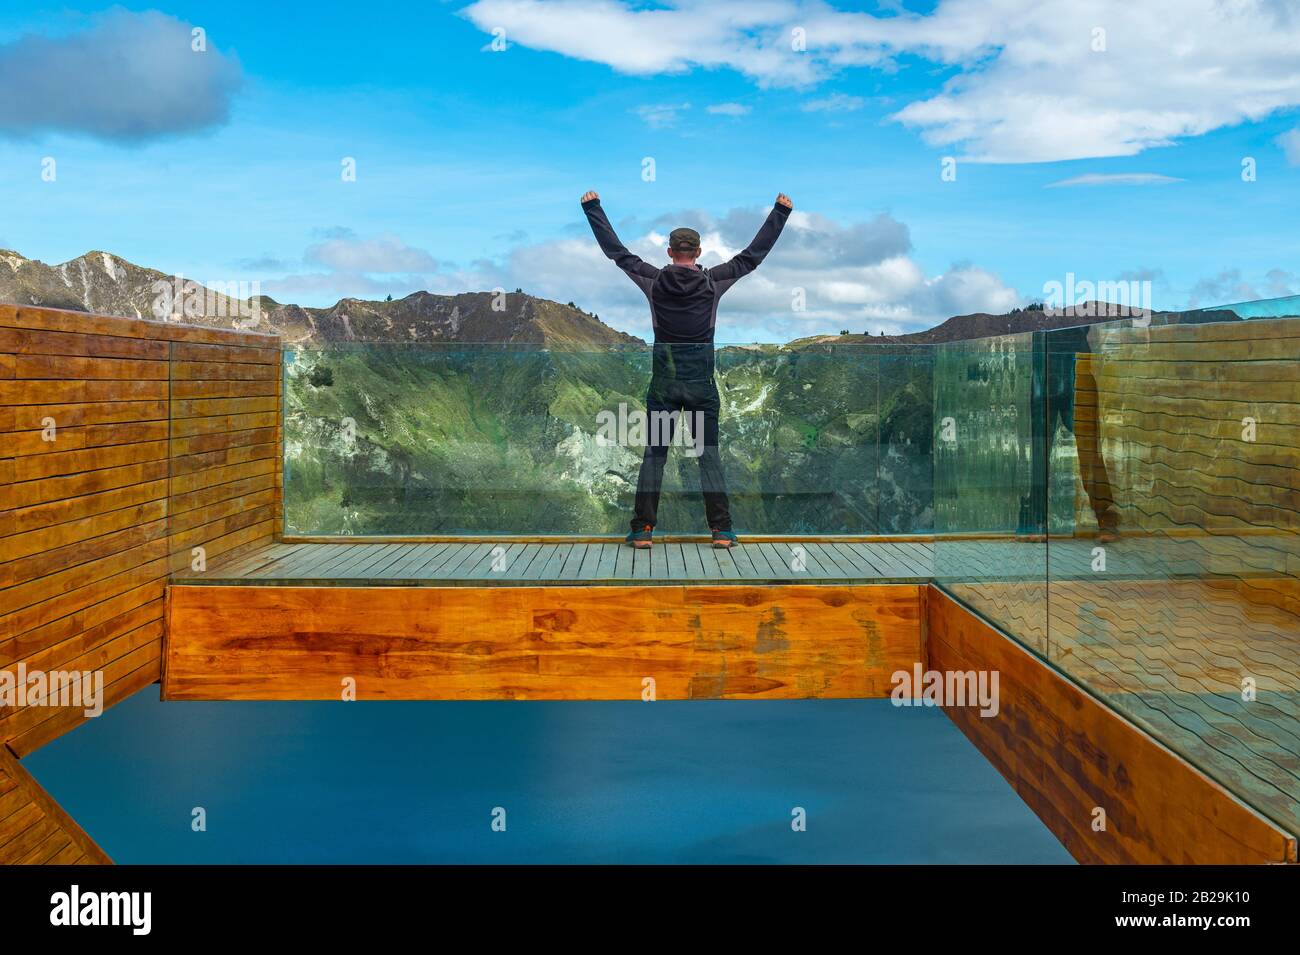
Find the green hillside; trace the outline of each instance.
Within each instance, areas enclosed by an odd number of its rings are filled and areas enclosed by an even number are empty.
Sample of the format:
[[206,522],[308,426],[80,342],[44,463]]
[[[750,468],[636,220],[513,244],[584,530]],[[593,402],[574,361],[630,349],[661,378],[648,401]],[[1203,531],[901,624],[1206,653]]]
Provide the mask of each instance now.
[[[645,347],[579,351],[490,345],[430,347],[368,345],[295,351],[287,374],[286,505],[291,532],[328,534],[475,533],[621,533],[626,526],[643,445],[602,439],[601,412],[625,416],[642,408],[651,359]],[[922,349],[821,345],[732,347],[718,351],[718,383],[723,402],[723,454],[738,529],[766,533],[918,532],[930,528],[930,355]],[[704,531],[696,462],[681,449],[671,452],[659,527],[669,531]]]

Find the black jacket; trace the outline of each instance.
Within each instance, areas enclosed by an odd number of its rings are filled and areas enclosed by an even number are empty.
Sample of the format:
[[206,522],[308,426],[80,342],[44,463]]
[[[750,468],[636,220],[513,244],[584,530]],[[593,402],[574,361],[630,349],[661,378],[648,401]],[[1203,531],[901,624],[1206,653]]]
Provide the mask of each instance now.
[[713,345],[720,297],[738,280],[755,269],[773,248],[792,209],[780,204],[775,205],[752,241],[742,252],[723,264],[709,268],[669,265],[661,269],[646,262],[628,250],[614,232],[597,198],[582,204],[595,237],[605,255],[616,263],[642,290],[649,300],[654,336],[654,376],[687,380],[712,379],[714,370]]

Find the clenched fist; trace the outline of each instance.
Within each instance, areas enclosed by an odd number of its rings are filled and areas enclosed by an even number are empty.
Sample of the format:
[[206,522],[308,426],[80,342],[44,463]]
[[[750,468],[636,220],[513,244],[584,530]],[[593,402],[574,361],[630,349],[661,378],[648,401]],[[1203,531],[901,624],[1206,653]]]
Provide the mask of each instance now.
[[779,193],[776,199],[776,203],[792,210],[793,207],[791,199],[784,193]]
[[582,196],[580,201],[583,203],[590,201],[599,199],[598,193],[594,191],[588,191]]

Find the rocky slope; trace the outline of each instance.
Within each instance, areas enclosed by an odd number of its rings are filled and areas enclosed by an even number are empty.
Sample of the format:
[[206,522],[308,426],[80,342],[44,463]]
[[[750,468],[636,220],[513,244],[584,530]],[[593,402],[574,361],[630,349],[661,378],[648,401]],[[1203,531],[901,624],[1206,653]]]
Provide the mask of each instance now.
[[874,336],[862,334],[814,336],[798,340],[791,344],[832,343],[933,344],[1088,325],[1132,317],[1147,318],[1154,324],[1161,324],[1177,316],[1179,321],[1218,322],[1239,320],[1240,316],[1230,311],[1221,310],[1198,312],[1192,317],[1188,313],[1140,311],[1130,312],[1102,302],[1091,303],[1050,312],[1035,308],[1017,309],[1004,314],[976,313],[952,317],[939,325],[919,332],[890,336]]
[[95,251],[59,265],[50,265],[0,249],[0,301],[151,319],[173,314],[189,324],[250,327],[257,317],[256,329],[278,332],[287,343],[312,345],[339,342],[489,342],[546,345],[583,344],[605,345],[636,344],[641,341],[614,329],[576,308],[517,292],[499,295],[489,292],[460,293],[454,296],[417,292],[396,301],[369,301],[347,298],[326,309],[279,303],[266,295],[250,300],[205,289],[176,292],[175,278],[160,271],[142,267],[105,252]]

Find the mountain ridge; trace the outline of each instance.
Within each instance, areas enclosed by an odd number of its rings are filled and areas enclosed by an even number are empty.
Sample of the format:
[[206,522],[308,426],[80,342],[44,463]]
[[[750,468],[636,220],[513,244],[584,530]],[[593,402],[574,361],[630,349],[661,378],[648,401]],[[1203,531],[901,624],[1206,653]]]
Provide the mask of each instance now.
[[[419,290],[397,300],[377,301],[345,296],[329,307],[311,307],[279,302],[268,295],[247,296],[211,289],[189,280],[183,287],[176,276],[141,266],[106,251],[93,250],[57,266],[26,258],[16,251],[0,249],[0,301],[138,318],[157,318],[156,309],[191,324],[249,328],[278,333],[286,343],[319,345],[350,342],[489,343],[538,345],[645,346],[644,340],[608,326],[592,313],[522,292],[463,292],[451,296]],[[1055,311],[1031,307],[1000,314],[980,312],[954,316],[926,330],[896,335],[843,334],[805,336],[786,343],[784,347],[797,348],[827,344],[933,344],[1112,321],[1129,314],[1108,303],[1091,302]],[[1215,321],[1238,319],[1233,312],[1214,312]],[[1152,318],[1176,313],[1140,312]]]
[[278,332],[287,344],[324,344],[340,342],[409,342],[413,344],[490,342],[507,344],[562,345],[644,345],[643,340],[608,326],[591,313],[522,292],[465,292],[448,296],[420,290],[400,299],[379,302],[345,296],[330,307],[318,308],[282,303],[267,295],[239,295],[244,289],[214,290],[134,263],[98,249],[55,266],[24,257],[16,251],[0,249],[0,301],[143,319],[157,319],[171,315],[190,324]]

